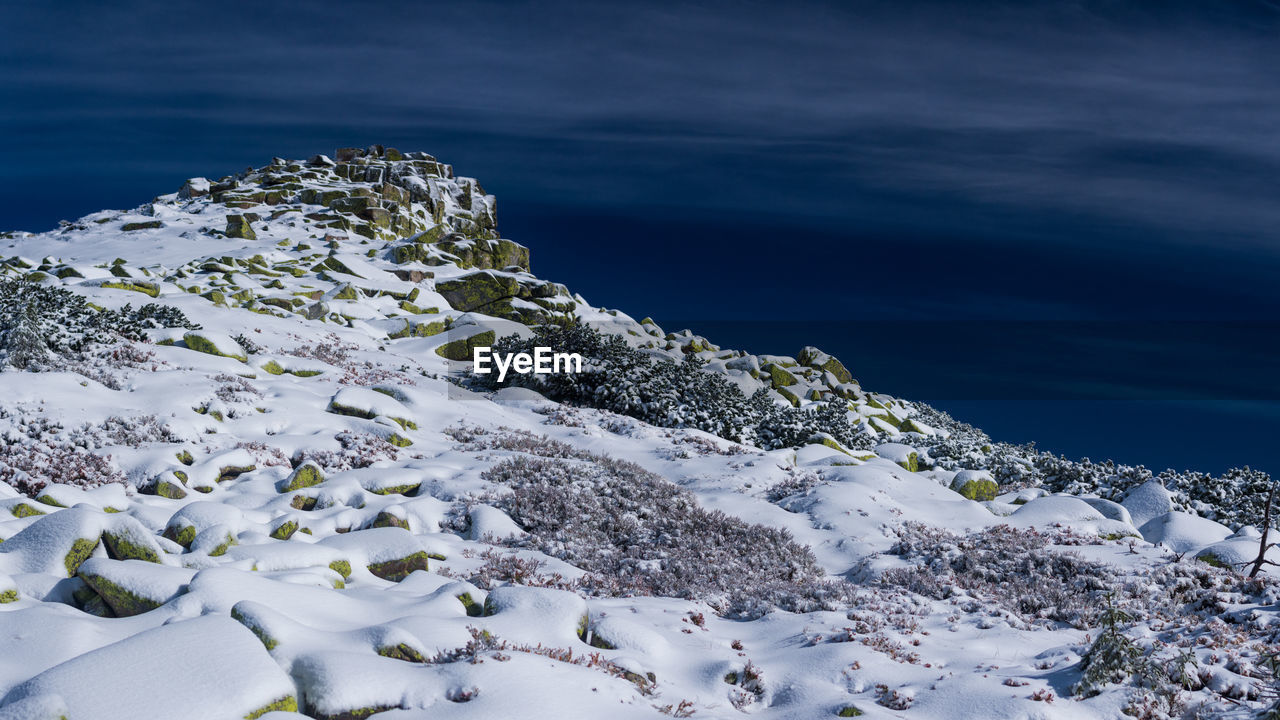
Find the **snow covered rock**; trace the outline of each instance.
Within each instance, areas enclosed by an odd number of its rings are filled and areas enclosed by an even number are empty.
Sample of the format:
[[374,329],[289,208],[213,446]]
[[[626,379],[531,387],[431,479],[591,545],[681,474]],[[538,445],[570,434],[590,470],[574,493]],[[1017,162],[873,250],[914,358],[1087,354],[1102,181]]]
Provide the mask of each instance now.
[[394,582],[402,580],[415,570],[429,570],[429,556],[421,541],[405,529],[397,527],[379,527],[354,531],[325,538],[320,544],[343,552],[367,568],[369,572],[380,578]]
[[1081,499],[1109,519],[1123,522],[1130,525],[1134,524],[1131,516],[1128,510],[1121,504],[1101,498],[1085,497]]
[[1185,513],[1173,511],[1147,521],[1139,529],[1144,539],[1154,544],[1161,544],[1177,553],[1192,552],[1221,541],[1232,535],[1232,530],[1214,521]]
[[185,591],[186,585],[194,574],[192,570],[163,566],[136,560],[121,561],[102,558],[90,558],[81,565],[77,574],[102,600],[118,618],[141,614],[159,607]]
[[998,492],[998,486],[989,472],[982,470],[961,470],[955,475],[950,484],[951,489],[968,499],[981,502],[994,500]]
[[169,623],[84,654],[45,671],[9,691],[0,703],[5,708],[30,698],[55,695],[63,699],[72,718],[93,718],[97,720],[137,720],[141,718],[184,718],[192,720],[239,720],[258,717],[271,710],[298,710],[293,683],[267,653],[257,638],[247,629],[228,617],[212,615]]
[[476,505],[468,510],[468,518],[470,522],[469,537],[475,540],[490,538],[498,540],[521,537],[528,534],[503,511],[488,505]]
[[65,577],[73,577],[81,564],[98,549],[106,519],[102,513],[82,508],[72,508],[42,516],[15,536],[0,544],[0,572],[45,573]]
[[287,478],[277,483],[278,492],[285,493],[319,485],[324,482],[325,478],[323,470],[313,462],[305,462],[297,467]]
[[901,443],[884,443],[876,446],[875,451],[878,456],[892,461],[909,471],[914,472],[918,470],[919,451],[915,448]]
[[208,354],[236,359],[242,362],[247,362],[247,353],[235,340],[224,334],[202,330],[196,331],[192,330],[185,333],[182,338],[189,349]]
[[1129,524],[1107,518],[1102,513],[1079,498],[1058,495],[1041,497],[1020,506],[1009,518],[1010,524],[1016,527],[1031,528],[1066,527],[1078,531],[1108,537],[1138,536],[1138,532]]
[[417,425],[412,418],[412,414],[404,405],[394,398],[384,393],[359,387],[346,387],[334,395],[330,401],[328,410],[334,413],[367,419],[371,419],[382,416],[392,419],[405,429],[416,429]]
[[498,636],[516,639],[532,638],[532,623],[563,643],[571,644],[574,639],[585,638],[589,624],[589,614],[586,602],[579,595],[561,590],[510,585],[492,589],[484,601],[484,616],[498,616],[488,625]]
[[1159,480],[1153,479],[1134,489],[1127,494],[1121,503],[1129,513],[1135,526],[1140,528],[1152,519],[1162,516],[1174,510],[1172,499],[1171,495]]

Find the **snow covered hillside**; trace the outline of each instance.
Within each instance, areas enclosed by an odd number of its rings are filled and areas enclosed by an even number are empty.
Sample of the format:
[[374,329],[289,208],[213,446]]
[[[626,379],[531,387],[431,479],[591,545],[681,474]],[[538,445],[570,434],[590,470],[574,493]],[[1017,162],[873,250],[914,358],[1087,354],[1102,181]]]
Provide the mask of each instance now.
[[[497,234],[495,198],[433,157],[375,146],[271,164],[216,181],[199,178],[132,211],[99,211],[48,233],[0,235],[0,720],[591,718],[1093,718],[1254,717],[1275,702],[1276,584],[1267,565],[1248,577],[1268,510],[1269,476],[1246,468],[1217,477],[1063,458],[999,442],[929,406],[865,390],[840,361],[812,346],[790,357],[752,355],[603,308],[531,272],[528,249]],[[543,344],[585,356],[581,375],[473,377],[468,360],[478,345],[517,350]]]

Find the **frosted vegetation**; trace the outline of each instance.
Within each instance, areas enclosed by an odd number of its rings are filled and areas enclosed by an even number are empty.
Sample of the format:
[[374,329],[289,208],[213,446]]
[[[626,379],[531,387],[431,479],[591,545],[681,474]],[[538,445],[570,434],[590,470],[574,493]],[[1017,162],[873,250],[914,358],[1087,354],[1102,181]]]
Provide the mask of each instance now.
[[[6,233],[0,267],[0,549],[0,719],[268,718],[737,717],[920,717],[1167,718],[1264,716],[1277,710],[1274,550],[1263,539],[1272,479],[1247,467],[1218,476],[1067,458],[1001,442],[928,406],[864,389],[839,360],[811,346],[790,357],[747,354],[602,307],[530,272],[528,249],[498,234],[493,196],[432,156],[376,147],[271,164],[217,180],[197,178],[137,209],[94,213],[46,234]],[[572,375],[471,375],[471,349],[490,345],[505,353],[546,346],[584,356],[584,372]]]

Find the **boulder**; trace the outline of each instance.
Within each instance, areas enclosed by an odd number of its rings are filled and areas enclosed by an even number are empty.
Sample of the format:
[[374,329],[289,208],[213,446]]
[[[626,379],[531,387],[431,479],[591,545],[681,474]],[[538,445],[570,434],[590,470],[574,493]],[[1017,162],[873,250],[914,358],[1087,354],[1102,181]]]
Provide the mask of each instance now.
[[830,373],[841,383],[849,383],[854,381],[852,375],[839,360],[813,346],[807,346],[801,350],[796,358],[802,365],[817,368]]
[[323,471],[318,465],[312,462],[305,462],[294,470],[288,477],[277,484],[277,490],[282,493],[290,492],[304,488],[318,485],[324,482],[325,478]]
[[165,604],[185,591],[186,585],[194,574],[193,570],[165,566],[134,560],[121,561],[102,558],[90,558],[81,565],[77,574],[105,603],[117,617],[127,617],[142,614]]
[[137,720],[141,718],[257,718],[272,710],[298,710],[294,684],[250,630],[225,615],[206,615],[192,619],[173,622],[86,653],[48,669],[11,689],[1,702],[5,707],[41,696],[61,696],[72,718],[92,718],[96,720]]
[[981,470],[960,470],[953,479],[950,486],[952,490],[958,493],[967,499],[982,502],[994,500],[998,492],[998,486],[988,471]]
[[1214,521],[1187,513],[1173,511],[1147,521],[1138,528],[1144,539],[1154,544],[1161,544],[1176,553],[1193,552],[1222,541],[1233,534],[1229,528]]
[[494,302],[518,296],[520,289],[520,285],[516,278],[487,271],[478,271],[457,278],[437,282],[436,289],[449,303],[455,309],[466,312],[479,309]]
[[184,333],[183,339],[188,348],[203,353],[236,359],[242,362],[247,362],[247,355],[244,349],[233,339],[226,335],[200,330],[195,330]]
[[1159,480],[1153,479],[1129,492],[1120,504],[1129,512],[1134,526],[1140,528],[1152,519],[1163,516],[1174,510],[1171,495]]

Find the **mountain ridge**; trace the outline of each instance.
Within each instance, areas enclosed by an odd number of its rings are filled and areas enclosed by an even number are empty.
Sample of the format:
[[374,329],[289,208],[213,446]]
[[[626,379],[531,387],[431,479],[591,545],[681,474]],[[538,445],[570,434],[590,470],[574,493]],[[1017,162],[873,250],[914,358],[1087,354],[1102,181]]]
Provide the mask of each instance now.
[[[1252,579],[1238,571],[1258,556],[1269,476],[1246,469],[1219,479],[1062,458],[1000,443],[928,406],[864,390],[841,361],[809,345],[792,356],[754,355],[605,308],[531,272],[529,248],[499,236],[494,197],[432,156],[376,146],[272,163],[215,181],[198,177],[134,210],[96,212],[44,234],[6,233],[0,291],[0,634],[13,640],[0,669],[0,717],[45,718],[483,718],[554,713],[563,717],[896,717],[908,710],[918,717],[1176,717],[1188,706],[1269,708],[1274,687],[1264,673],[1277,588],[1268,568]],[[475,346],[515,350],[543,342],[585,351],[584,373],[488,382],[467,372]]]

